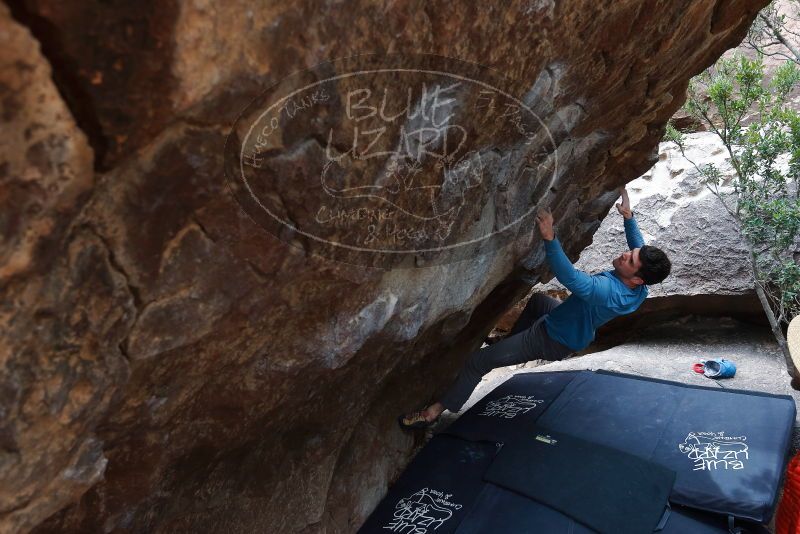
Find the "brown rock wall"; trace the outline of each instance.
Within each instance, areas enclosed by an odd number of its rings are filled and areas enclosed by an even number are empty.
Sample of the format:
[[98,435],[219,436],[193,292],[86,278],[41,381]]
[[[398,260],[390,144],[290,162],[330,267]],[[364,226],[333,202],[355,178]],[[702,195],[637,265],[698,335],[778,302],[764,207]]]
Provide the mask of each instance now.
[[[387,270],[336,263],[287,244],[257,226],[229,194],[223,172],[225,140],[238,114],[259,93],[292,72],[355,53],[427,52],[483,64],[508,78],[507,91],[528,103],[552,130],[559,165],[554,177],[541,176],[531,147],[486,135],[477,143],[507,182],[483,184],[469,213],[481,222],[542,203],[555,210],[566,249],[573,255],[587,244],[612,200],[603,194],[644,172],[652,164],[665,121],[679,105],[687,80],[740,40],[763,0],[599,2],[364,2],[84,3],[18,0],[0,16],[0,73],[1,179],[0,320],[0,532],[80,532],[347,532],[358,526],[414,451],[414,439],[395,428],[395,414],[429,399],[448,382],[465,353],[475,348],[502,309],[524,292],[523,274],[537,276],[544,258],[530,220],[521,222],[508,245],[452,263]],[[274,153],[290,168],[312,169],[314,153],[285,146]]]

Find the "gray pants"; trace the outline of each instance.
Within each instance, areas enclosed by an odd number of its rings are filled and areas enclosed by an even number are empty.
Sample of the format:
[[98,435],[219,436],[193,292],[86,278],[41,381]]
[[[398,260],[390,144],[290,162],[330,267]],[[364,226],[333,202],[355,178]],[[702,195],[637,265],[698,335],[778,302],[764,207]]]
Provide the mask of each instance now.
[[467,359],[456,380],[440,401],[445,408],[454,413],[460,410],[484,375],[493,369],[538,359],[554,361],[563,359],[574,351],[549,337],[545,329],[544,318],[561,301],[544,295],[536,294],[531,297],[508,337],[490,346],[473,352]]

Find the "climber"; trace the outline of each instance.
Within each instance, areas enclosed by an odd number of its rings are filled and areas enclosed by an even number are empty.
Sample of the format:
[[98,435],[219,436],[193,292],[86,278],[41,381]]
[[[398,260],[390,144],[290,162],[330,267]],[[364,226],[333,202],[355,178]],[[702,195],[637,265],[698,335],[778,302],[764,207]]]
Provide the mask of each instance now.
[[593,339],[597,328],[617,316],[631,313],[637,309],[647,296],[647,286],[662,282],[670,274],[671,264],[663,250],[645,245],[632,211],[627,192],[624,187],[620,190],[622,202],[615,205],[623,217],[628,249],[612,261],[613,270],[591,275],[575,269],[565,254],[554,232],[552,214],[547,210],[539,210],[536,219],[538,229],[544,241],[547,261],[554,275],[572,294],[563,302],[547,296],[537,294],[531,297],[508,337],[486,348],[475,351],[468,357],[455,382],[440,400],[424,409],[399,416],[398,421],[403,429],[425,428],[434,424],[445,409],[455,414],[460,410],[484,375],[493,369],[538,359],[553,361],[560,360],[588,346]]

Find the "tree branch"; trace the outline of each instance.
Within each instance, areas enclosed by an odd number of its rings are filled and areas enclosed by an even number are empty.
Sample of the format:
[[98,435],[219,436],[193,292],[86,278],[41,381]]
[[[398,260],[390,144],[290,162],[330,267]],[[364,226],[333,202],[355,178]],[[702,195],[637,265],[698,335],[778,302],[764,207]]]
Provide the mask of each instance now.
[[767,17],[760,13],[759,17],[764,23],[771,31],[777,40],[781,42],[792,54],[795,62],[800,63],[800,52],[785,38],[780,29],[774,25],[772,21]]
[[794,364],[788,349],[788,345],[778,322],[777,321],[763,288],[759,281],[759,270],[755,253],[752,249],[750,251],[751,265],[754,275],[755,289],[760,302],[769,322],[772,332],[776,339],[783,353],[788,372],[793,377],[798,376],[797,370]]

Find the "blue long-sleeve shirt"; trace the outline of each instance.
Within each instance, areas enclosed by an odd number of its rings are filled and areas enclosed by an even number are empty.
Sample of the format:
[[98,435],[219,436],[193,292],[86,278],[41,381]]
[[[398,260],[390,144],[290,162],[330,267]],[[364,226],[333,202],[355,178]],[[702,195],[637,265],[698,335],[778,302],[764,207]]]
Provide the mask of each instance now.
[[[649,289],[643,284],[632,289],[628,287],[615,275],[613,270],[594,275],[590,275],[575,268],[565,254],[558,239],[545,240],[546,256],[551,269],[559,281],[571,291],[571,295],[561,304],[554,308],[544,320],[546,329],[551,338],[575,351],[581,350],[590,344],[594,338],[596,329],[616,316],[627,314],[636,310],[646,298]],[[627,242],[630,249],[643,247],[645,243],[634,218],[624,219],[624,224]]]

